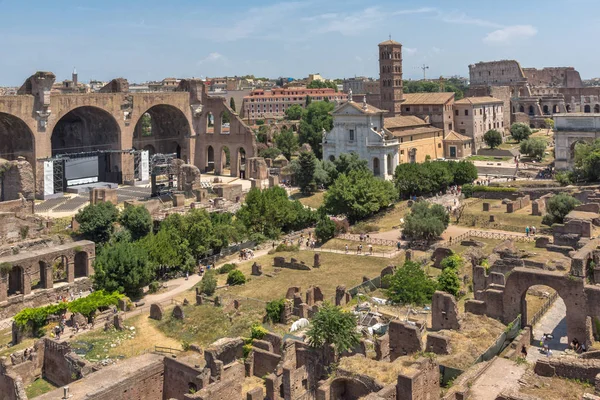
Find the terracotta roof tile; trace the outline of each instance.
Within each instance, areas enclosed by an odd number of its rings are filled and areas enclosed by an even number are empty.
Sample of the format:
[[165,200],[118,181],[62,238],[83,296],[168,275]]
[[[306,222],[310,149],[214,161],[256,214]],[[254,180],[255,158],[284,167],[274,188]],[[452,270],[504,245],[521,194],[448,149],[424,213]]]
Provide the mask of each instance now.
[[441,105],[445,104],[449,101],[455,96],[454,92],[437,92],[433,93],[405,93],[403,96],[404,100],[402,105],[413,105],[417,104],[426,105],[432,104]]
[[480,97],[467,97],[462,99],[455,102],[455,104],[462,105],[477,105],[481,104],[498,103],[503,103],[503,101],[499,99],[489,96],[482,96]]
[[384,119],[384,127],[387,129],[394,129],[410,127],[423,126],[427,126],[430,124],[415,116],[397,116],[395,117],[389,117]]
[[460,134],[454,131],[450,131],[444,138],[444,140],[453,141],[470,141],[471,139],[470,137]]

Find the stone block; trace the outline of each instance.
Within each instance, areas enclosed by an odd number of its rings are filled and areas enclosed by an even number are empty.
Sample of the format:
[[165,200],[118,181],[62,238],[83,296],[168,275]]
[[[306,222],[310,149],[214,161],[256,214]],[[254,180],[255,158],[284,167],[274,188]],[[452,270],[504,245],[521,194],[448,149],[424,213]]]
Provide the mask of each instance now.
[[120,331],[124,329],[125,329],[124,322],[122,314],[118,313],[113,316],[113,324],[115,328],[116,329]]
[[434,250],[432,257],[434,261],[434,267],[436,268],[440,268],[441,261],[445,258],[452,255],[453,251],[449,248],[443,247],[439,247]]
[[342,285],[336,287],[335,305],[338,306],[343,306],[348,303],[351,299],[351,298],[350,294],[346,291],[346,287]]
[[202,305],[204,303],[204,299],[202,295],[197,294],[196,297],[196,305]]
[[422,346],[421,331],[419,327],[408,322],[398,321],[391,321],[388,329],[390,353],[390,361],[393,361],[399,357],[416,353],[422,351]]
[[490,215],[489,218],[489,222],[495,222],[495,217],[494,215]]
[[262,266],[256,262],[254,262],[252,266],[251,275],[256,276],[261,276],[263,272],[262,271]]
[[261,387],[256,387],[247,392],[246,400],[262,400],[264,399],[263,388]]
[[427,336],[426,347],[425,351],[434,353],[435,354],[443,355],[450,354],[451,350],[450,343],[450,338],[445,336],[433,333],[429,333]]
[[538,248],[546,248],[550,242],[550,238],[544,236],[540,236],[535,238],[535,247]]
[[320,253],[315,253],[314,255],[314,259],[313,268],[319,268],[321,265],[320,257]]
[[485,212],[489,212],[490,208],[490,203],[484,202],[485,203],[482,203],[484,213]]
[[285,299],[293,299],[295,294],[301,292],[301,288],[299,287],[291,287],[287,290]]
[[436,291],[433,296],[432,301],[432,329],[434,330],[451,329],[456,330],[460,329],[460,324],[458,316],[458,309],[456,299],[450,294],[440,291]]
[[379,361],[390,361],[390,353],[389,336],[390,335],[386,334],[382,336],[375,339],[375,349],[376,355],[375,359]]
[[536,362],[534,369],[534,372],[538,375],[546,377],[551,377],[555,376],[555,370],[554,366],[552,366],[548,360],[540,359]]
[[274,187],[279,186],[279,177],[276,175],[269,175],[269,187]]
[[185,314],[182,306],[178,305],[176,305],[173,310],[172,315],[173,318],[182,320],[185,318]]
[[150,318],[161,321],[163,317],[163,309],[161,305],[157,303],[155,303],[151,305],[150,310]]
[[181,207],[185,206],[185,195],[183,194],[174,194],[173,197],[173,207]]

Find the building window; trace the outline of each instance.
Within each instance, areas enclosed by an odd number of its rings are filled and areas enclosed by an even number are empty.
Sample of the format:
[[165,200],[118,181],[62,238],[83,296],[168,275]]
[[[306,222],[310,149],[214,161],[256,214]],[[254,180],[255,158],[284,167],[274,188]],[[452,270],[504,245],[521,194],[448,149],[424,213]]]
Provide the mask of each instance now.
[[451,122],[449,125],[449,130],[452,130],[453,128],[453,126]]
[[354,141],[355,139],[354,131],[355,130],[351,129],[349,131],[349,139],[350,141]]
[[467,109],[464,110],[464,115],[467,116],[469,115],[469,113]]
[[458,116],[459,114],[459,110],[455,110],[455,115]]
[[411,134],[410,139],[411,142],[413,140],[413,136]]
[[405,110],[405,111],[410,112],[410,107],[406,107]]
[[466,130],[465,129],[461,129],[460,128],[459,133],[464,134],[466,133]]

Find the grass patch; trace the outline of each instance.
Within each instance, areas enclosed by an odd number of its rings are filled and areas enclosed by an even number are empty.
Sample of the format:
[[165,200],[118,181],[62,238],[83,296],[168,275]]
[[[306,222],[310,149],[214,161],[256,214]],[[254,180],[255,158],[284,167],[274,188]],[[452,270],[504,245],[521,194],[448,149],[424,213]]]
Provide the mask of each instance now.
[[222,307],[216,307],[212,304],[196,306],[184,306],[185,319],[179,320],[169,316],[158,322],[157,326],[160,331],[170,338],[191,343],[195,343],[205,347],[219,339],[225,337],[249,336],[251,325],[261,323],[265,312],[265,307],[264,303],[241,300],[240,308],[236,311],[229,303]]
[[310,207],[314,209],[318,209],[323,204],[324,200],[325,191],[320,191],[322,192],[317,192],[310,195],[306,195],[299,192],[294,193],[289,197],[293,200],[298,200],[304,205]]
[[[26,338],[20,343],[14,346],[9,347],[5,347],[0,350],[0,357],[7,356],[17,351],[23,350],[29,347],[32,347],[36,340],[38,340],[39,339],[30,338]],[[10,344],[12,340],[12,336],[5,342],[6,346]]]
[[49,392],[58,388],[48,381],[42,378],[38,378],[28,386],[25,389],[28,398],[31,399],[33,398]]
[[574,380],[555,377],[550,378],[546,377],[542,377],[532,372],[528,371],[521,380],[523,383],[520,387],[520,393],[547,400],[577,400],[582,399],[584,393],[594,393],[594,389],[591,385]]
[[378,227],[380,232],[388,231],[399,228],[400,224],[400,219],[404,217],[409,211],[409,208],[405,207],[407,202],[408,201],[402,201],[383,211],[362,221],[364,224],[375,225]]
[[144,313],[124,321],[127,327],[133,326],[135,330],[126,329],[122,331],[113,330],[107,331],[100,330],[87,333],[82,335],[73,343],[73,347],[86,352],[83,356],[89,360],[98,360],[107,358],[128,358],[140,355],[148,351],[153,351],[155,346],[160,346],[181,349],[181,343],[165,335],[156,327],[158,322],[149,318]]
[[[300,286],[304,291],[311,285],[320,287],[326,299],[331,301],[335,294],[335,288],[339,285],[345,285],[349,289],[361,283],[363,275],[372,278],[380,274],[382,269],[391,264],[396,264],[398,260],[365,256],[359,257],[351,255],[332,253],[321,253],[321,267],[310,271],[295,270],[283,268],[279,273],[274,273],[273,260],[276,255],[267,255],[239,264],[238,269],[242,271],[249,279],[245,285],[219,289],[216,294],[227,294],[252,298],[268,301],[285,297],[288,288],[292,286]],[[277,256],[281,256],[289,260],[292,256],[299,261],[303,261],[312,268],[315,253],[311,251],[300,251],[289,253],[278,253]],[[255,261],[262,266],[263,276],[251,276],[251,266]],[[219,279],[219,285],[224,285],[227,278],[221,275]]]
[[415,360],[413,357],[402,357],[398,358],[392,362],[382,362],[356,355],[351,357],[344,357],[340,359],[339,368],[358,374],[367,375],[374,378],[385,385],[397,382],[399,375],[407,372]]
[[[481,202],[471,203],[466,206],[464,214],[459,224],[464,226],[491,229],[498,229],[507,230],[524,233],[526,226],[534,226],[539,229],[542,227],[542,217],[531,215],[531,205],[521,209],[513,213],[506,213],[506,205],[502,205],[502,200],[485,199]],[[486,212],[482,211],[483,202],[490,203],[490,211]],[[489,215],[495,215],[495,222],[489,223]]]

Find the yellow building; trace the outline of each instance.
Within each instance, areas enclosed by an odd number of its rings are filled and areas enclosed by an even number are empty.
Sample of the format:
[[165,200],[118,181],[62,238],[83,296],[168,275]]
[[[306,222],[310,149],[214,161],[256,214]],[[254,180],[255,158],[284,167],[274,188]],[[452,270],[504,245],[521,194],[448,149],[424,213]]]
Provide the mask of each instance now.
[[399,142],[399,163],[418,163],[426,161],[428,158],[432,160],[440,158],[444,158],[443,133],[443,129],[431,126],[429,123],[415,116],[397,116],[384,119],[384,126]]

